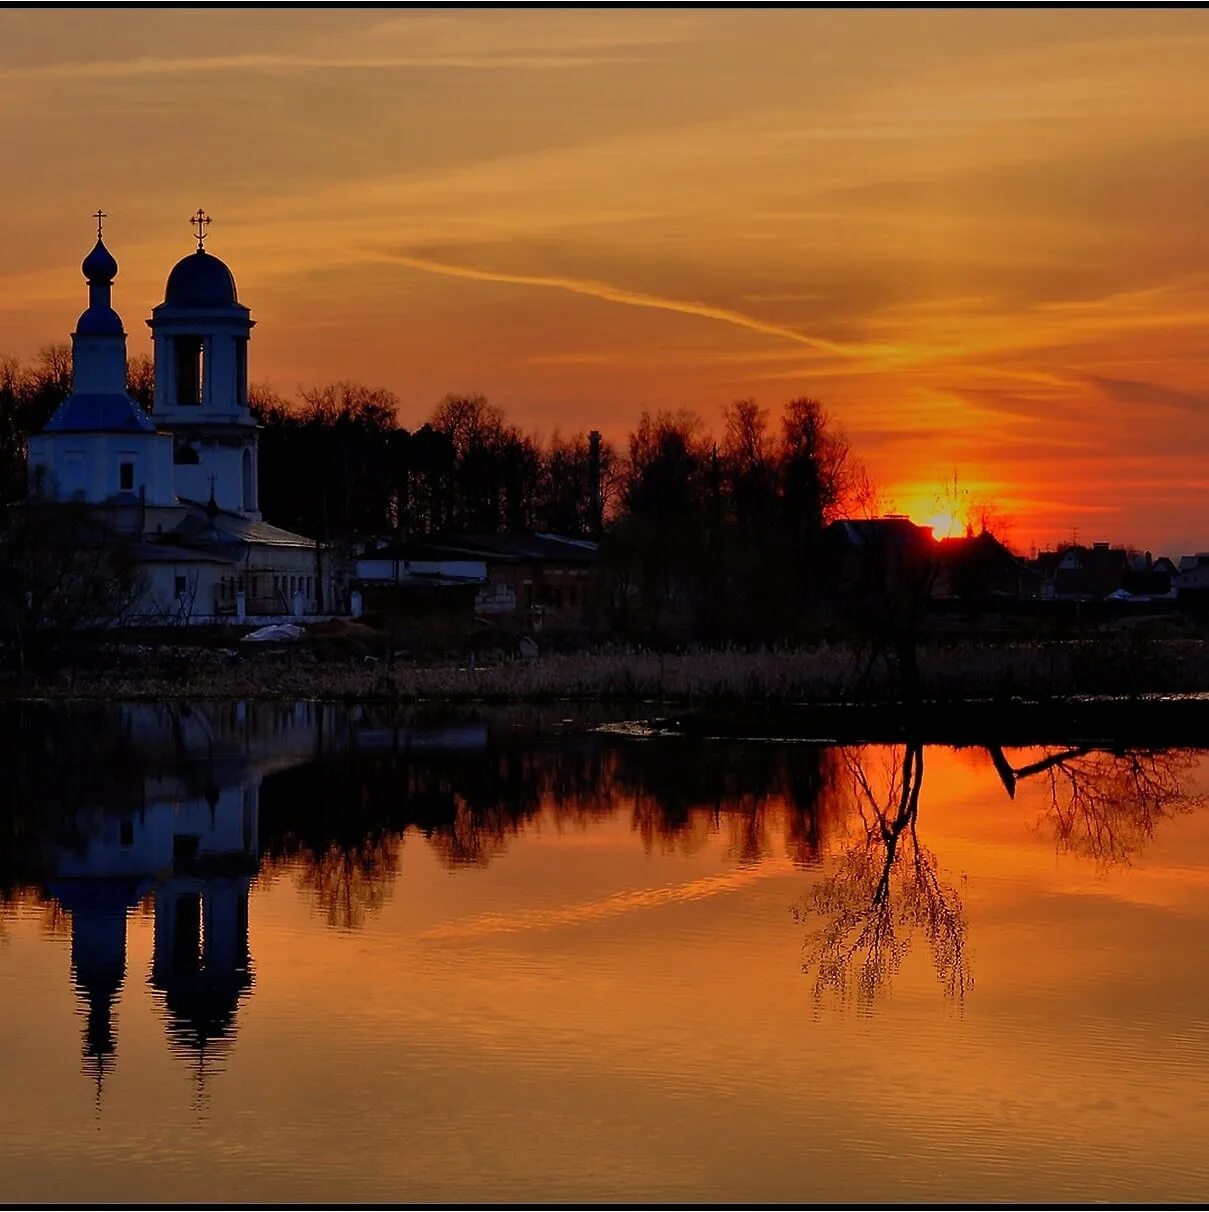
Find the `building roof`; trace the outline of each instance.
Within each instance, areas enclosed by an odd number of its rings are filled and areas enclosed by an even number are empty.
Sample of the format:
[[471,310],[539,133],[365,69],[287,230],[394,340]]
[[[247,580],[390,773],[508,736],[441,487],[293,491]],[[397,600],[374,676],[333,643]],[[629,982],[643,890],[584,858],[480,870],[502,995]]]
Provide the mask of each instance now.
[[99,234],[96,244],[82,262],[81,269],[88,282],[111,283],[117,275],[118,267],[116,260],[105,246]]
[[140,405],[127,395],[83,393],[73,393],[59,407],[44,428],[43,432],[107,432],[126,433],[133,432],[156,433],[156,426]]
[[357,558],[361,560],[386,560],[440,562],[451,562],[473,560],[482,561],[484,553],[461,545],[455,540],[444,542],[429,541],[421,538],[385,545],[374,550],[367,550]]
[[592,563],[597,556],[599,544],[592,540],[546,533],[519,535],[463,534],[414,538],[363,552],[359,559],[409,560],[434,562],[467,560],[520,561],[558,561]]
[[853,547],[862,547],[878,543],[887,543],[903,546],[914,546],[925,540],[933,540],[933,528],[918,525],[906,517],[894,515],[870,519],[843,519],[832,522],[827,529],[830,534]]
[[230,511],[210,507],[202,503],[182,498],[180,503],[190,510],[172,534],[191,544],[199,542],[226,543],[251,543],[270,546],[314,548],[318,545],[314,540],[260,520],[251,519]]
[[450,536],[448,543],[464,552],[497,559],[536,561],[561,561],[589,563],[595,560],[599,546],[597,542],[581,538],[544,533],[516,535],[473,534]]
[[170,308],[207,309],[239,306],[235,282],[231,269],[220,259],[200,248],[174,265],[168,277],[165,292],[164,305]]

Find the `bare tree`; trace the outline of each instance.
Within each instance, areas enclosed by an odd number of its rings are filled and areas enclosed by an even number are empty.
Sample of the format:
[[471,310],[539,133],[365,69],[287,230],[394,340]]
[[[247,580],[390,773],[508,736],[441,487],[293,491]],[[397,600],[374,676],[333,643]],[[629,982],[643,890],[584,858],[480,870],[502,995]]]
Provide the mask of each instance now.
[[36,497],[9,509],[0,526],[0,636],[11,649],[19,674],[31,667],[45,672],[53,661],[67,654],[79,632],[122,625],[134,615],[145,595],[147,585],[125,541],[84,505],[47,502]]

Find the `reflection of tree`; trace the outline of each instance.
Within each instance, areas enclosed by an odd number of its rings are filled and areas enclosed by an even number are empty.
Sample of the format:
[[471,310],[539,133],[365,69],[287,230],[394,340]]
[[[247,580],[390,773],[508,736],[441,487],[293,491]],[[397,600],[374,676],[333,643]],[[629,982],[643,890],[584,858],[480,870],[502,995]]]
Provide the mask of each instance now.
[[761,862],[775,852],[778,823],[785,852],[800,866],[816,862],[826,830],[838,769],[833,748],[817,744],[773,745],[739,741],[709,742],[666,740],[654,745],[647,743],[624,745],[612,754],[612,786],[616,796],[633,800],[632,821],[648,853],[658,845],[663,851],[696,851],[725,823],[732,856],[745,866]]
[[[843,750],[851,815],[856,821],[855,838],[795,913],[799,921],[818,921],[804,944],[804,970],[814,972],[816,997],[829,990],[868,1007],[889,985],[918,933],[928,941],[935,970],[948,995],[960,1000],[973,983],[967,956],[967,926],[958,890],[942,881],[935,856],[919,840],[917,826],[924,765],[921,743],[890,750],[885,771],[872,774],[872,750]],[[998,746],[986,747],[1010,797],[1021,780],[1040,779],[1049,795],[1045,817],[1052,825],[1058,849],[1109,863],[1126,861],[1151,839],[1159,822],[1203,804],[1204,797],[1184,790],[1198,757],[1197,753],[1141,749],[1113,751],[1086,746],[1043,749],[1041,758],[1014,768]]]
[[1108,864],[1126,862],[1152,839],[1157,824],[1174,815],[1188,812],[1203,804],[1204,796],[1187,792],[1184,788],[1198,757],[1191,751],[1141,750],[1109,751],[1088,746],[1043,750],[1042,758],[1014,769],[997,746],[989,751],[1009,795],[1014,797],[1018,781],[1043,777],[1050,798],[1046,816],[1053,829],[1057,848]]
[[402,839],[396,834],[367,838],[363,844],[344,848],[334,844],[321,854],[311,856],[300,872],[298,884],[312,894],[321,913],[329,926],[344,929],[355,929],[363,925],[367,915],[379,911],[389,897],[392,884],[398,873]]
[[961,999],[973,982],[967,966],[965,916],[957,891],[941,881],[935,856],[918,841],[917,822],[924,767],[921,743],[891,750],[883,779],[870,775],[867,755],[860,750],[843,750],[854,811],[859,820],[856,839],[841,856],[834,869],[813,888],[805,905],[794,911],[799,921],[818,918],[823,923],[806,936],[804,970],[814,972],[817,998],[829,990],[846,999],[853,996],[866,1009],[890,983],[908,951],[913,934],[922,933],[928,942],[937,974],[949,995]]

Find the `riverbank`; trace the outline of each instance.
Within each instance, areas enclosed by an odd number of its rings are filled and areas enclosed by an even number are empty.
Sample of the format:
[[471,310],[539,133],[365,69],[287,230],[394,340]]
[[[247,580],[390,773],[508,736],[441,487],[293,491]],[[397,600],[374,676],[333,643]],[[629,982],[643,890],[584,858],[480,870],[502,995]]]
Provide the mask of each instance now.
[[[756,651],[695,649],[672,653],[613,647],[513,658],[406,661],[360,655],[332,655],[301,645],[212,647],[108,643],[90,652],[72,668],[45,679],[11,678],[0,685],[0,697],[30,699],[309,699],[352,702],[544,702],[560,700],[726,707],[843,706],[901,711],[901,676],[895,662],[881,658],[871,663],[869,650],[848,644],[822,644],[807,648]],[[1107,696],[1137,702],[1146,696],[1209,693],[1209,643],[1200,639],[1146,639],[1116,634],[1076,641],[927,643],[918,649],[920,698],[946,711],[967,702],[1059,704],[1084,696]]]

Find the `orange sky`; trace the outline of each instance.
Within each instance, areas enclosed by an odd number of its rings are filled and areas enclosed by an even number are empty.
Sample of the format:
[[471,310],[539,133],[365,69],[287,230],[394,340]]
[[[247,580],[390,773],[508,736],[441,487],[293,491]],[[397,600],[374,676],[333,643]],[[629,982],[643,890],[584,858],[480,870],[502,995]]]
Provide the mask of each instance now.
[[256,320],[252,374],[284,389],[347,376],[396,391],[405,425],[420,422],[445,391],[483,391],[528,430],[597,426],[621,440],[643,407],[693,407],[713,424],[723,403],[751,395],[770,407],[802,393],[824,400],[896,507],[923,519],[954,470],[973,495],[996,499],[1019,547],[1068,537],[1121,539],[1173,555],[1208,547],[1209,357],[1209,13],[1201,11],[765,11],[587,10],[0,11],[0,144],[5,150],[5,257],[0,272],[0,351],[24,357],[69,333],[84,296],[77,265],[90,243],[89,211],[108,210],[107,239],[123,268],[114,294],[137,353],[150,351],[144,320],[173,261],[191,248],[186,217],[202,204],[214,218],[209,247],[230,263]]

